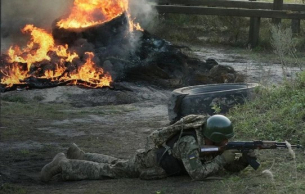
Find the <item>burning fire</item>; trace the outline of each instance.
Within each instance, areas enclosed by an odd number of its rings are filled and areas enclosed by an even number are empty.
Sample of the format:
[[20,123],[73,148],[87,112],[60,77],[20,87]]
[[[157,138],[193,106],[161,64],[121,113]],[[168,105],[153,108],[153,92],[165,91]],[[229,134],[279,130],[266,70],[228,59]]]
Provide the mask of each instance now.
[[56,24],[61,28],[84,28],[86,27],[104,23],[113,19],[117,17],[123,13],[128,7],[128,0],[110,0],[112,1],[104,0],[75,0],[74,5],[68,18],[60,21]]
[[[105,23],[121,15],[125,12],[128,12],[128,0],[110,0],[112,1],[104,0],[75,0],[70,15],[65,19],[60,20],[57,24],[58,27],[67,29],[72,28],[84,28]],[[130,18],[130,14],[127,14],[129,18],[130,24],[130,31],[133,31],[134,29],[143,31],[143,30],[138,23],[134,23]]]
[[[86,52],[87,60],[81,65],[76,67],[74,71],[70,72],[67,69],[67,64],[73,64],[74,59],[80,60],[78,54],[70,50],[67,45],[56,45],[52,35],[43,29],[38,28],[33,25],[29,24],[22,29],[22,33],[30,34],[31,38],[26,47],[22,48],[15,46],[10,47],[7,54],[8,56],[7,64],[3,67],[0,68],[0,71],[3,75],[0,83],[6,85],[6,87],[11,87],[15,84],[26,84],[25,80],[31,77],[47,79],[60,82],[67,82],[77,84],[86,85],[90,87],[98,87],[109,86],[112,81],[112,77],[101,68],[96,66],[93,61],[94,54],[90,52]],[[84,28],[105,23],[125,13],[129,20],[129,31],[138,30],[144,31],[138,23],[134,23],[128,11],[128,0],[75,0],[69,16],[65,19],[60,20],[57,24],[58,27],[67,29],[72,28]],[[48,68],[44,70],[44,64],[49,64]]]
[[75,58],[79,56],[75,53],[71,54],[67,52],[68,45],[62,46],[63,45],[55,46],[54,40],[51,34],[47,33],[45,30],[37,28],[32,25],[26,25],[21,31],[24,33],[31,33],[31,39],[28,43],[26,47],[21,50],[19,46],[11,47],[8,51],[8,55],[10,58],[9,63],[27,63],[27,70],[30,70],[31,65],[37,62],[45,60],[51,61],[51,57],[47,53],[51,51],[56,52],[57,55],[67,59],[65,60],[71,62]]
[[[75,28],[84,28],[104,23],[109,21],[121,15],[125,12],[128,12],[128,0],[114,0],[108,1],[110,0],[75,0],[74,5],[68,18],[60,20],[57,24],[60,28],[66,28],[64,29]],[[132,24],[136,30],[142,30],[139,24]]]
[[[74,71],[69,73],[65,73],[67,70],[66,63],[73,63],[73,60],[79,57],[77,53],[68,51],[68,45],[63,46],[61,45],[55,45],[52,35],[43,30],[33,26],[34,25],[26,25],[22,30],[23,33],[30,33],[31,38],[26,47],[21,49],[19,46],[10,47],[8,51],[8,61],[10,64],[0,69],[3,76],[0,82],[8,87],[12,87],[15,84],[25,84],[24,80],[31,77],[51,79],[52,81],[67,82],[72,82],[77,85],[79,81],[86,82],[80,85],[85,85],[89,87],[97,87],[110,86],[112,79],[108,73],[104,73],[103,69],[96,66],[92,60],[95,54],[91,53],[84,53],[89,56],[85,63]],[[42,67],[40,63],[44,61],[50,61],[53,67],[44,71],[44,75],[35,75],[39,74]],[[53,54],[54,55],[60,58],[59,62],[53,62],[52,59]],[[31,71],[33,67],[37,68],[36,72]],[[26,68],[24,68],[24,64],[26,64]]]
[[85,53],[88,57],[88,58],[85,63],[85,64],[81,66],[76,70],[69,75],[67,72],[63,77],[60,78],[60,81],[66,81],[75,80],[74,83],[76,85],[78,84],[78,80],[80,80],[87,83],[84,84],[82,83],[79,84],[81,85],[93,87],[98,88],[96,87],[110,86],[110,83],[112,80],[111,76],[107,73],[104,74],[104,70],[101,68],[96,66],[94,62],[92,60],[94,56],[95,55],[91,52],[87,52]]

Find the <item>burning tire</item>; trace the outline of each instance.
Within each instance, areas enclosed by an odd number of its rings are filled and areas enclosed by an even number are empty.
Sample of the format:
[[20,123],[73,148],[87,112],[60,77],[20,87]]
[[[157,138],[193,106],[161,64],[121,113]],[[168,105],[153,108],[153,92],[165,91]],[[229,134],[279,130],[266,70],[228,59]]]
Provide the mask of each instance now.
[[184,116],[191,114],[207,114],[211,115],[215,114],[216,107],[220,113],[225,114],[230,108],[237,104],[241,104],[245,102],[245,100],[250,98],[254,88],[258,86],[258,84],[252,83],[234,83],[232,84],[217,84],[201,85],[185,87],[177,89],[173,91],[169,100],[168,109],[169,120],[173,123],[178,120]]
[[111,44],[115,44],[118,42],[124,41],[124,38],[129,30],[128,25],[128,21],[125,13],[105,23],[84,28],[74,28],[70,29],[60,28],[56,25],[60,19],[55,20],[52,25],[52,34],[54,38],[58,44],[66,44],[70,45],[74,44],[77,40],[82,38],[95,45],[100,46],[107,46]]

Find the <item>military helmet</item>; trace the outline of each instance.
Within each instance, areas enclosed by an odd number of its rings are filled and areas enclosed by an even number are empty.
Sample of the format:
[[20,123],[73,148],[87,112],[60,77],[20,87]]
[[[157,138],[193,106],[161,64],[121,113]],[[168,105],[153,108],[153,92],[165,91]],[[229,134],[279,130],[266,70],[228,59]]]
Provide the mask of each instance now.
[[229,139],[233,137],[234,136],[233,127],[231,121],[226,117],[222,115],[214,115],[210,117],[209,117],[205,123],[204,126],[203,131],[203,135],[210,140],[214,142],[218,143],[226,139]]

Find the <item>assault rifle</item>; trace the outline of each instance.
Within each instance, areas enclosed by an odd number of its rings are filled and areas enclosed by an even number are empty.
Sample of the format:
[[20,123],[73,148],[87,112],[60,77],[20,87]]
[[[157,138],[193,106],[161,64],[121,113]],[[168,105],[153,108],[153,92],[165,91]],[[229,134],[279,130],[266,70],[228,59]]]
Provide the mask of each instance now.
[[[251,167],[253,167],[256,171],[260,165],[257,161],[255,157],[248,156],[247,154],[249,150],[260,149],[271,149],[284,148],[288,148],[286,143],[285,142],[267,141],[244,141],[242,142],[229,142],[225,145],[220,147],[214,146],[202,146],[200,152],[201,150],[201,154],[208,154],[212,153],[221,152],[225,150],[235,149],[246,155],[246,158]],[[298,144],[299,145],[291,145],[291,148],[303,148],[302,146]]]

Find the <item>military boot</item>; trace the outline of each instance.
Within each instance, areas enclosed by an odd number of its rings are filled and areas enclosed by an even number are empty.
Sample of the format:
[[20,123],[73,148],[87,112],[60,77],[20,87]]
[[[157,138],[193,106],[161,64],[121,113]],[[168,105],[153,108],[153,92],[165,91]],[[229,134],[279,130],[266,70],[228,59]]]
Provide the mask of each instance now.
[[85,158],[84,157],[85,152],[80,149],[75,143],[72,143],[68,149],[67,154],[67,158],[70,159],[77,159],[81,160]]
[[53,158],[52,162],[49,163],[44,166],[41,171],[40,176],[41,181],[46,182],[50,181],[51,178],[55,175],[61,173],[62,169],[61,170],[60,162],[67,160],[67,159],[64,153],[59,153]]

